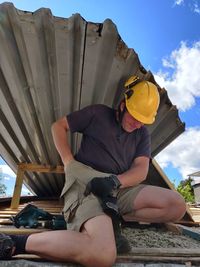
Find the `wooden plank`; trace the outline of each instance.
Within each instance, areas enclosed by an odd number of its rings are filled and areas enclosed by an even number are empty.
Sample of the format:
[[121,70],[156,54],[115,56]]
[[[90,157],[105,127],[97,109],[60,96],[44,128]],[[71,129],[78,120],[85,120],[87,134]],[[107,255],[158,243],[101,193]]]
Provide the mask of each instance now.
[[[185,263],[189,264],[190,262],[193,263],[200,263],[200,257],[196,256],[182,256],[158,255],[143,255],[137,254],[133,255],[133,253],[129,254],[123,255],[118,255],[116,261],[118,263],[125,263],[144,262],[155,262],[180,263]],[[26,254],[24,255],[18,255],[13,257],[13,259],[21,259],[19,258],[28,259],[40,259],[40,257],[35,255],[30,254]]]
[[200,241],[200,233],[199,231],[195,231],[195,230],[193,227],[192,229],[186,226],[181,225],[177,225],[177,226],[180,230],[182,234],[190,237],[199,241]]
[[194,215],[192,216],[194,221],[198,223],[200,226],[200,215]]
[[[14,215],[18,213],[18,212],[22,210],[23,209],[18,209],[16,210],[9,210],[11,211],[7,210],[2,210],[1,209],[0,214],[5,215]],[[39,207],[37,208],[45,209],[45,211],[55,212],[57,213],[62,211],[62,208],[45,208],[36,206]]]
[[37,172],[46,173],[62,173],[60,174],[64,173],[64,167],[62,166],[43,165],[28,163],[21,163],[20,162],[19,167],[25,171]]
[[61,166],[41,165],[29,163],[20,163],[18,166],[18,170],[16,180],[14,191],[11,203],[11,209],[17,209],[19,205],[20,200],[21,192],[23,181],[24,172],[27,171],[35,172],[50,173],[64,173],[64,168],[65,167]]
[[[10,219],[11,216],[16,216],[23,208],[29,204],[29,203],[24,204],[26,205],[18,205],[20,206],[16,209],[6,208],[0,211],[0,225],[12,225],[12,223]],[[31,204],[36,204],[34,205],[52,214],[53,215],[61,215],[62,213],[63,204],[56,207],[53,206],[53,204],[56,203],[56,204],[60,202],[58,201],[53,201],[55,203],[52,203],[49,201],[40,201],[40,205],[39,206],[37,202],[35,203],[31,202]]]
[[191,207],[190,205],[190,211],[191,209],[192,213],[196,213],[200,214],[200,208],[195,207]]
[[171,190],[176,191],[175,187],[174,186],[171,182],[167,176],[163,171],[155,159],[152,159],[152,163],[153,165],[164,180],[168,186]]
[[16,180],[14,191],[11,203],[11,209],[17,209],[19,205],[21,192],[23,181],[24,174],[24,170],[18,167],[17,175]]
[[190,205],[190,211],[192,215],[192,217],[194,221],[199,223],[200,225],[200,208],[196,207],[191,207]]
[[15,186],[13,196],[11,202],[11,209],[17,209],[19,205],[20,200],[21,192],[23,181],[24,172],[27,171],[35,172],[52,173],[64,173],[64,167],[62,166],[41,165],[35,164],[29,163],[31,164],[25,163],[20,163],[18,166],[18,168]]
[[123,256],[119,255],[118,257],[117,255],[117,262],[120,263],[125,263],[144,262],[158,262],[158,263],[162,262],[163,265],[164,261],[166,263],[185,263],[189,262],[193,263],[198,264],[200,263],[200,257],[194,257],[186,256],[188,257],[168,256],[157,256],[135,255],[129,255]]
[[0,219],[0,228],[2,224],[3,225],[12,225],[13,224],[11,220],[9,219]]
[[7,227],[1,227],[0,229],[1,233],[8,234],[19,234],[17,235],[26,234],[30,234],[42,232],[46,231],[50,231],[50,229],[38,228],[35,229],[31,228],[23,228]]
[[[14,215],[10,215],[0,214],[0,220],[3,219],[10,219],[11,216],[16,216]],[[61,212],[49,212],[53,215],[61,215]],[[45,211],[47,211],[46,209]]]
[[192,238],[200,241],[200,231],[195,231],[195,228],[191,228],[187,227],[179,224],[169,223],[164,224],[166,225],[167,229],[173,232],[181,234],[188,236]]
[[180,220],[181,221],[176,221],[176,224],[179,224],[189,226],[200,226],[200,220],[199,222],[195,221],[195,222],[190,221]]
[[[171,182],[167,176],[156,161],[157,160],[153,159],[152,162],[153,165],[161,176],[171,190],[176,191],[177,191],[174,186]],[[191,220],[192,222],[193,220],[193,218],[189,207],[187,203],[186,204],[186,211],[189,216]]]
[[200,249],[192,249],[180,248],[176,248],[172,247],[174,248],[132,248],[130,255],[137,255],[161,256],[169,256],[194,257],[200,257]]
[[10,215],[0,214],[0,219],[10,218]]
[[18,213],[18,210],[11,210],[9,211],[5,210],[1,210],[0,213],[2,215],[14,215]]
[[39,202],[35,201],[33,202],[27,202],[21,205],[21,203],[19,207],[19,208],[23,208],[24,207],[28,204],[31,204],[36,206],[51,207],[55,208],[59,208],[63,207],[64,202],[57,202],[51,201],[53,202],[49,202],[45,201],[47,202],[37,201]]
[[36,206],[48,207],[53,208],[58,208],[58,209],[63,207],[64,203],[59,204],[49,203],[51,204],[41,203],[34,202],[30,202],[28,203]]

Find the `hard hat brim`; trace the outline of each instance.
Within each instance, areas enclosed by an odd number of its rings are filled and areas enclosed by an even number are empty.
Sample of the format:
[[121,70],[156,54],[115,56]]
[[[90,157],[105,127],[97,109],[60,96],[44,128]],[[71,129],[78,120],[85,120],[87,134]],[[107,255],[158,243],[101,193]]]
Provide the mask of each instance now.
[[143,116],[135,111],[129,108],[129,106],[127,102],[127,99],[126,102],[126,107],[130,115],[140,122],[144,124],[152,124],[154,123],[156,114],[155,113],[153,117],[152,115],[148,117]]

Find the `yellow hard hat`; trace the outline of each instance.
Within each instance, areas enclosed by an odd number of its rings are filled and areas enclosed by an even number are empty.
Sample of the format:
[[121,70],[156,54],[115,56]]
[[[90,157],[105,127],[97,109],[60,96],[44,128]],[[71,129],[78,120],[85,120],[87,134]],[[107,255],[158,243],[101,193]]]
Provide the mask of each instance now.
[[136,76],[131,76],[125,83],[125,88],[128,89],[125,93],[125,101],[126,107],[131,116],[132,116],[137,120],[145,124],[152,124],[155,120],[155,116],[156,116],[160,101],[160,98],[157,87],[152,83],[148,81],[140,81],[138,77]]

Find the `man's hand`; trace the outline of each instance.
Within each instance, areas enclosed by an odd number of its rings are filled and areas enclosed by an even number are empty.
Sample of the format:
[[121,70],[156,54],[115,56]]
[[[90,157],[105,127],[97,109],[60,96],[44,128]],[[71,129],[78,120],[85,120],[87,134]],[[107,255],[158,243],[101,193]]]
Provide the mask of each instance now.
[[120,215],[119,214],[117,203],[117,198],[114,196],[115,190],[119,188],[121,184],[117,177],[118,176],[112,175],[111,176],[102,178],[100,177],[95,177],[87,184],[85,192],[84,191],[85,196],[90,195],[88,194],[92,193],[98,197],[104,212],[108,215],[112,217],[115,216],[115,217]]
[[92,193],[98,197],[100,198],[104,198],[109,196],[113,196],[114,191],[119,188],[121,184],[117,177],[118,176],[112,175],[108,177],[102,177],[104,178],[99,177],[95,177],[87,184],[85,192],[84,191],[85,196],[90,195],[88,194]]

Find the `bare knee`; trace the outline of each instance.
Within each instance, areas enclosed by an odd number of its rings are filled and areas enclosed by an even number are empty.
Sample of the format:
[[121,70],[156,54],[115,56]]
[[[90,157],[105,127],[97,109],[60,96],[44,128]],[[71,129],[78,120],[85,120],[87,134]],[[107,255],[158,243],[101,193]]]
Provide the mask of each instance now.
[[182,218],[184,215],[186,211],[186,204],[183,197],[177,192],[171,191],[169,191],[167,196],[164,202],[163,211],[165,213],[166,217],[166,221],[170,222],[174,222]]
[[88,261],[89,265],[88,266],[94,267],[92,266],[99,267],[110,267],[115,263],[117,254],[116,251],[116,246],[114,245],[109,245],[109,246],[104,244],[104,245],[101,246],[101,245],[94,249],[93,250],[88,257],[89,257],[87,261]]
[[106,249],[105,249],[103,253],[103,254],[102,256],[102,251],[99,251],[98,256],[97,263],[99,263],[99,265],[94,265],[97,266],[104,267],[108,267],[112,266],[115,262],[117,254],[116,256],[116,248],[114,247],[110,247]]
[[184,199],[178,192],[174,192],[173,207],[173,208],[175,211],[173,221],[175,221],[181,219],[184,215],[186,211],[186,204]]
[[[88,240],[87,245],[88,243],[87,249],[83,255],[84,259],[85,265],[89,267],[109,267],[113,265],[116,259],[116,248],[115,241],[112,224],[111,218],[105,215],[101,215],[88,220],[84,225],[83,231],[87,236]],[[102,226],[103,224],[103,228],[102,230]]]

